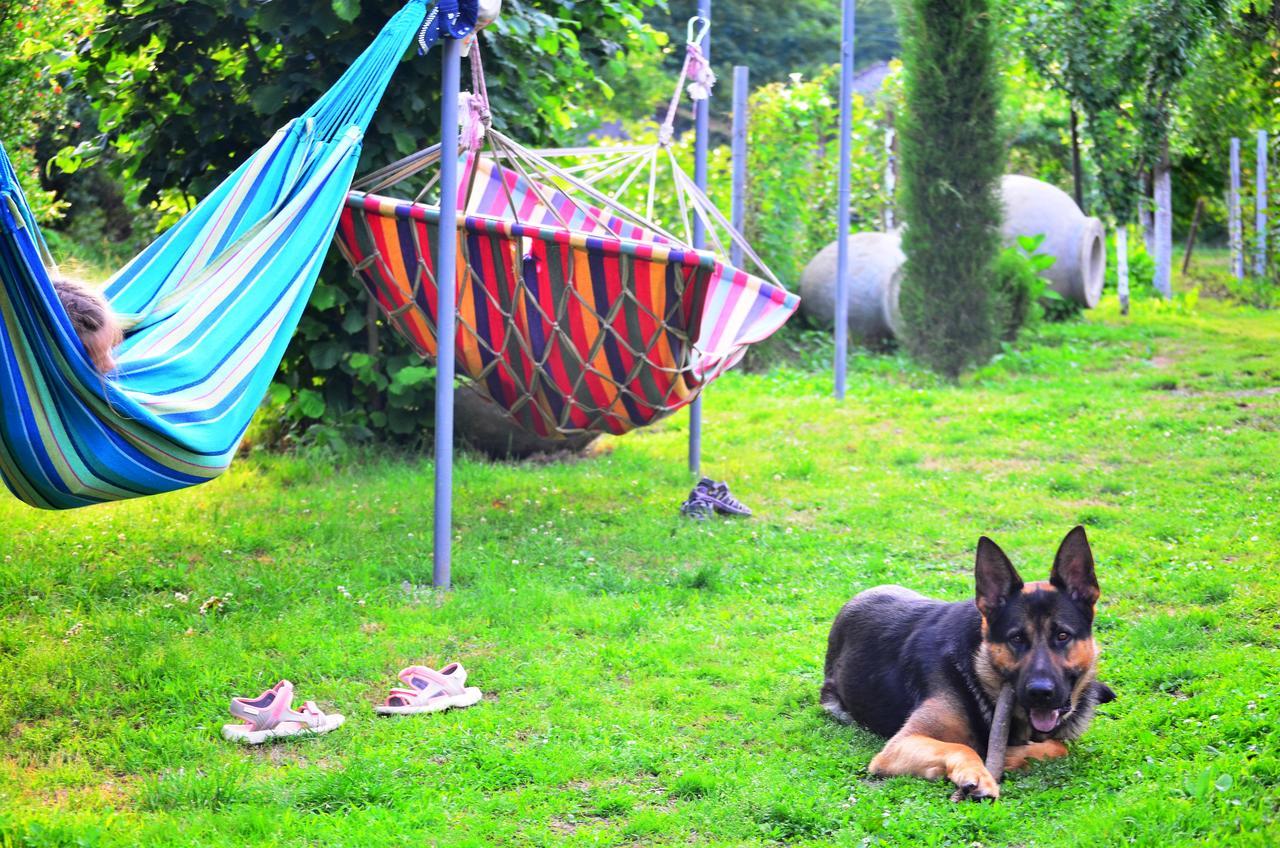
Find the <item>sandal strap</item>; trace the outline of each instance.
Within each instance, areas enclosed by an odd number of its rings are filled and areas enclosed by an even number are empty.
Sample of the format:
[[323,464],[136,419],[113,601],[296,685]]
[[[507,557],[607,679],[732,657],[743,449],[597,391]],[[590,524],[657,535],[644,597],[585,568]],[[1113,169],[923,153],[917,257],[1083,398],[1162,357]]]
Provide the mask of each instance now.
[[313,701],[307,701],[300,712],[291,711],[291,717],[295,720],[304,723],[313,728],[323,726],[326,716],[316,705]]
[[[430,691],[433,685],[445,694],[458,695],[464,690],[465,672],[461,674],[461,682],[456,675],[446,675],[425,666],[411,666],[402,670],[398,676],[403,681],[416,692],[421,693],[438,694]],[[454,664],[460,672],[462,667]]]
[[229,709],[233,716],[244,721],[255,731],[265,730],[277,726],[285,715],[294,713],[291,707],[294,692],[292,684],[285,679],[255,698],[233,697]]

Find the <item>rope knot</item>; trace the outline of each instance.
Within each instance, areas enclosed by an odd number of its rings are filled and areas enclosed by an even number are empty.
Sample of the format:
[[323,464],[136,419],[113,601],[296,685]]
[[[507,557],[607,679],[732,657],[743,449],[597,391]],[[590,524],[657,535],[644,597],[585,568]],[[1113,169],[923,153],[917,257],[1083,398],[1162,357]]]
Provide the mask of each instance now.
[[461,137],[460,142],[463,147],[474,153],[480,150],[485,138],[487,130],[492,126],[492,116],[487,99],[480,95],[464,92],[460,94],[462,108],[460,112]]
[[716,81],[716,77],[700,46],[694,42],[687,45],[686,66],[687,76],[689,80],[687,91],[692,101],[707,100]]

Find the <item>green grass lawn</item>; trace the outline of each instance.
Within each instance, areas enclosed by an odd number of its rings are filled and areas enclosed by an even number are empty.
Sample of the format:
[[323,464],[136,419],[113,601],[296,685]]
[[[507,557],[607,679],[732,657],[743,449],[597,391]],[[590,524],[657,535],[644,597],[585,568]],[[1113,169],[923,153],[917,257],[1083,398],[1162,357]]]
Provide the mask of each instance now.
[[[1143,301],[1123,320],[1111,300],[1079,324],[1046,327],[955,388],[890,357],[855,356],[846,403],[830,399],[830,374],[790,370],[726,377],[706,395],[706,469],[758,511],[752,520],[691,524],[676,511],[691,482],[684,468],[686,416],[609,443],[599,456],[573,463],[504,465],[463,458],[458,465],[454,593],[430,590],[431,465],[387,457],[340,464],[312,456],[249,459],[214,484],[170,496],[54,515],[0,501],[0,845],[809,845],[1273,845],[1280,841],[1280,516],[1280,315],[1203,301],[1191,312]],[[1029,579],[1045,579],[1058,541],[1076,522],[1088,525],[1103,591],[1097,624],[1103,677],[1119,693],[1067,758],[1009,776],[998,804],[951,804],[949,786],[914,779],[870,780],[864,770],[881,741],[830,721],[816,704],[828,625],[841,603],[862,588],[890,581],[953,600],[972,597],[972,553],[979,534],[993,535]],[[246,750],[219,738],[231,694],[254,695],[280,678],[349,720],[337,733]],[[431,716],[379,720],[371,710],[405,663],[462,660],[488,696],[480,707]]]

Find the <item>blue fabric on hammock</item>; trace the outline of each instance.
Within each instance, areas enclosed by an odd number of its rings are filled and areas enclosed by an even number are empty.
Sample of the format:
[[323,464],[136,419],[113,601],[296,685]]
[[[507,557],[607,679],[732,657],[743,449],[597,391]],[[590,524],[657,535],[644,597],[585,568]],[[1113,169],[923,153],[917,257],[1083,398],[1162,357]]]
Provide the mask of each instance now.
[[[170,491],[206,481],[226,470],[271,380],[313,288],[356,168],[364,134],[391,76],[426,19],[426,0],[410,0],[345,74],[311,109],[286,126],[195,208],[109,280],[105,293],[126,325],[126,339],[116,353],[119,368],[104,378],[95,370],[51,287],[56,271],[8,157],[0,146],[0,441],[0,476],[17,497],[38,508],[67,508]],[[460,15],[474,23],[475,2],[463,2]]]

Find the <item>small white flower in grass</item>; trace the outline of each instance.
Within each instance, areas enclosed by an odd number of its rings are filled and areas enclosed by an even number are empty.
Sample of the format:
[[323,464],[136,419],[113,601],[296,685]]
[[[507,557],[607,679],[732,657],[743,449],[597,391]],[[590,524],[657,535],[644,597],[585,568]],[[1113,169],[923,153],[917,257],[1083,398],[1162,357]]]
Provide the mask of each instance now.
[[520,559],[512,559],[511,562],[512,565],[517,565],[517,567],[520,563]]
[[181,592],[174,592],[174,599],[181,603],[187,603],[189,600],[189,594]]
[[415,538],[415,534],[412,532],[410,532],[407,534],[408,538]]

